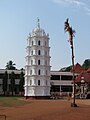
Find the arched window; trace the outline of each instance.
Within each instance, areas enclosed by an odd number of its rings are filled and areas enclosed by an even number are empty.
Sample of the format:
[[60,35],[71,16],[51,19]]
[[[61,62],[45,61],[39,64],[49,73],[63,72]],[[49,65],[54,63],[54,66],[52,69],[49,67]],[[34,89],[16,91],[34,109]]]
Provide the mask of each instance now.
[[47,79],[46,81],[46,85],[49,85],[47,83]]
[[32,70],[30,70],[30,75],[32,75]]
[[47,60],[45,60],[45,65],[47,65]]
[[33,60],[31,60],[31,65],[33,65]]
[[40,60],[38,60],[38,65],[40,65]]
[[30,80],[30,85],[32,85],[32,80]]
[[31,55],[33,55],[33,49],[31,52]]
[[47,74],[47,69],[46,71],[46,76]]
[[38,69],[38,75],[42,74],[41,73],[40,69],[39,71]]
[[47,55],[47,51],[45,51],[45,55]]
[[45,47],[47,43],[46,42],[45,40]]
[[40,47],[40,41],[39,39],[38,44]]
[[38,55],[41,55],[41,51],[39,49],[38,51]]
[[40,85],[40,80],[38,80],[38,85]]
[[32,47],[33,45],[33,40],[32,42]]

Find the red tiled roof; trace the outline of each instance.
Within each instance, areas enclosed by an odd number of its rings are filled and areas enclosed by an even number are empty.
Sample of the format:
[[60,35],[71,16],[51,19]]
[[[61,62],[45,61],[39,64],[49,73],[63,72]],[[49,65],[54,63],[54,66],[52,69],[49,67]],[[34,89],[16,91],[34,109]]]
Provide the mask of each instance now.
[[[78,62],[74,67],[75,74],[76,73],[81,73],[81,72],[86,70],[83,68],[82,67]],[[72,70],[71,71],[72,73]]]
[[83,80],[86,82],[90,82],[90,74],[86,72],[83,72],[81,73],[76,77],[75,82],[78,83],[76,82],[81,82],[83,76]]
[[88,67],[87,72],[90,73],[90,68],[89,69]]

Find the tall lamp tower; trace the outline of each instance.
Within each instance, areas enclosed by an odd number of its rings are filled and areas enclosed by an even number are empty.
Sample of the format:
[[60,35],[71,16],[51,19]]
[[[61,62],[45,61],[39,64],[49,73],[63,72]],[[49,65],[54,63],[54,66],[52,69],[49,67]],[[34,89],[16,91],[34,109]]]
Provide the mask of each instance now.
[[41,28],[39,18],[37,21],[37,25],[29,35],[27,39],[26,55],[25,59],[26,57],[25,74],[25,83],[24,87],[25,91],[25,94],[24,94],[26,98],[33,99],[48,99],[50,96],[50,67],[51,69],[50,62],[50,55],[49,38],[49,34],[46,33],[44,29]]
[[77,107],[77,104],[75,102],[75,77],[74,64],[74,52],[73,41],[73,37],[75,37],[74,33],[75,35],[75,30],[73,30],[71,26],[70,27],[68,20],[70,19],[67,18],[64,24],[64,28],[65,32],[68,32],[69,36],[69,40],[71,48],[72,54],[72,66],[73,76],[72,81],[73,79],[73,102],[71,103],[71,107]]

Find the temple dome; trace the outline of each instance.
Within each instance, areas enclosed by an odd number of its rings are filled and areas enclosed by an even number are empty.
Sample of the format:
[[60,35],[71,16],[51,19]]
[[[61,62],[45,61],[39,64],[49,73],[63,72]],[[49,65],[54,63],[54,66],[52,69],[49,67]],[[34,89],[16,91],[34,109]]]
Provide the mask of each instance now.
[[46,34],[44,30],[44,29],[36,27],[36,29],[35,27],[31,33],[31,36],[46,36]]
[[45,30],[40,27],[39,19],[37,25],[33,30],[32,29],[31,36],[46,36]]

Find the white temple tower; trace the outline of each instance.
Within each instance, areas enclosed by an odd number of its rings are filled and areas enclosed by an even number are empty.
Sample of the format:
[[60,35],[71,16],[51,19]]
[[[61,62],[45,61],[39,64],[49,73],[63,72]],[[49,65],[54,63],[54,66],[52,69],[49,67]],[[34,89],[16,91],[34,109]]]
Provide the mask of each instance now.
[[49,40],[49,34],[46,34],[44,30],[40,27],[39,18],[38,20],[37,27],[30,33],[32,34],[29,34],[27,41],[26,54],[27,52],[26,58],[25,75],[25,86],[24,84],[25,94],[26,98],[42,98],[40,99],[45,98],[49,98],[50,96],[50,55],[49,51],[50,53]]

